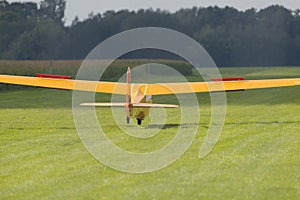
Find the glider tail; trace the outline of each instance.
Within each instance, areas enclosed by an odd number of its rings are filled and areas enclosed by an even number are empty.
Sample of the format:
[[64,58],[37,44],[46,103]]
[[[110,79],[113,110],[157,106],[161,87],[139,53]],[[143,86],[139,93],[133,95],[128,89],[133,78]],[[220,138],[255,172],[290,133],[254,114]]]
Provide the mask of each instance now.
[[131,76],[130,67],[128,67],[126,77],[126,99],[125,104],[126,120],[127,124],[129,124],[130,120],[130,110],[129,112],[130,101],[131,89],[130,82]]
[[[180,107],[178,105],[166,104],[161,104],[143,103],[132,103],[134,104],[129,104],[128,108],[130,106],[132,106],[133,108],[137,107],[142,108],[176,108]],[[119,103],[109,102],[107,103],[83,103],[79,105],[83,106],[87,106],[104,107],[127,107],[127,103]],[[128,117],[130,117],[129,115]]]

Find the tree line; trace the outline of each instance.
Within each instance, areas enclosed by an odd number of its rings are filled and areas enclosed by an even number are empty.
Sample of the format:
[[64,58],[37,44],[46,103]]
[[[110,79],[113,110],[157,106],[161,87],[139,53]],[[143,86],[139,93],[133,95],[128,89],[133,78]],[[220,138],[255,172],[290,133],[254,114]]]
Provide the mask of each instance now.
[[[222,8],[218,7],[195,7],[188,9],[181,9],[173,13],[163,10],[143,9],[136,11],[123,10],[117,11],[107,11],[102,14],[90,14],[87,19],[79,20],[76,16],[71,25],[67,26],[64,21],[66,4],[66,0],[44,0],[39,3],[25,2],[16,2],[10,3],[0,0],[0,59],[27,60],[62,59],[82,59],[98,44],[109,37],[122,31],[134,28],[151,26],[168,28],[176,30],[186,34],[202,44],[219,66],[300,66],[300,10],[290,10],[278,5],[273,5],[261,10],[251,9],[240,11],[231,7]],[[134,52],[123,57],[125,58],[179,58],[171,54],[148,50],[143,52]]]

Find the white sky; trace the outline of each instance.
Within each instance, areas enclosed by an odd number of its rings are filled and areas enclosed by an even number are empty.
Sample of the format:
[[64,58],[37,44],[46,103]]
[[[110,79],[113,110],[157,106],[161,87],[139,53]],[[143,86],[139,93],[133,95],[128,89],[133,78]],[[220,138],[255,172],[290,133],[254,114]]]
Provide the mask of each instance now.
[[[87,18],[88,14],[92,12],[97,13],[102,13],[108,10],[118,10],[122,9],[137,10],[141,8],[147,9],[151,7],[151,8],[155,9],[159,8],[163,10],[175,11],[181,8],[190,8],[194,6],[203,7],[218,5],[218,6],[223,7],[227,5],[232,6],[240,10],[245,10],[253,7],[259,9],[275,4],[283,5],[287,8],[295,10],[296,9],[300,9],[300,0],[67,0],[66,18],[67,24],[70,24],[76,15],[81,19]],[[20,1],[28,1],[39,2],[42,0],[8,0],[9,2]]]

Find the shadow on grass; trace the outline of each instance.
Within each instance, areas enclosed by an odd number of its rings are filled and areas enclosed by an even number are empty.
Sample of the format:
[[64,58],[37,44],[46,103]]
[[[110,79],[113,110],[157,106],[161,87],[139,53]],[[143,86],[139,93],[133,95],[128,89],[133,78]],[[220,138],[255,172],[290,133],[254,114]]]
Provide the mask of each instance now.
[[263,125],[278,124],[296,124],[300,123],[300,121],[264,121],[260,122],[228,122],[223,125],[250,125],[259,124]]
[[144,128],[149,129],[164,129],[177,128],[181,127],[182,128],[189,128],[191,126],[199,126],[202,124],[198,123],[191,123],[181,124],[176,123],[172,124],[151,124],[148,126]]
[[[189,123],[181,124],[176,123],[172,124],[151,124],[144,128],[147,129],[161,129],[166,130],[164,129],[179,128],[188,128],[192,126],[200,126],[205,128],[209,128],[208,124],[206,123]],[[260,122],[230,122],[224,123],[225,127],[227,125],[253,125],[257,124],[264,125],[268,125],[279,124],[277,125],[284,124],[300,124],[300,121],[264,121]],[[222,124],[211,124],[217,126],[222,126]]]

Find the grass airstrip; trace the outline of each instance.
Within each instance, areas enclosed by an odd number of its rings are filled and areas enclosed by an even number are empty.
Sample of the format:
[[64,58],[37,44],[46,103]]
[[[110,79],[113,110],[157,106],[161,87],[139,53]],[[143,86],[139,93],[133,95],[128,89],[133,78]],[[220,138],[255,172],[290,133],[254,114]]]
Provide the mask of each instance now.
[[[15,90],[1,90],[0,98],[0,199],[181,199],[296,199],[300,197],[300,87],[288,87],[227,93],[227,114],[225,124],[220,139],[211,153],[204,159],[198,158],[200,148],[210,122],[210,102],[208,94],[198,94],[201,113],[201,119],[197,136],[189,149],[175,163],[159,171],[143,174],[133,174],[116,171],[100,163],[84,147],[75,129],[72,112],[72,92],[37,88],[23,88]],[[145,152],[159,148],[172,138],[180,125],[180,116],[176,110],[168,110],[167,124],[160,133],[148,140],[144,139],[131,140],[129,136],[123,135],[111,134],[119,131],[114,122],[109,108],[97,108],[98,117],[106,131],[114,142],[125,149]],[[248,79],[300,77],[300,68],[293,67],[279,68],[271,68],[227,68],[220,70],[226,76],[244,76]],[[157,102],[169,103],[169,97],[156,97]],[[105,101],[109,100],[109,96],[105,95],[97,97]]]

